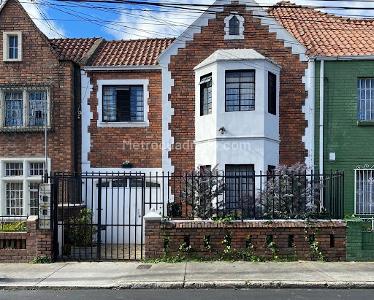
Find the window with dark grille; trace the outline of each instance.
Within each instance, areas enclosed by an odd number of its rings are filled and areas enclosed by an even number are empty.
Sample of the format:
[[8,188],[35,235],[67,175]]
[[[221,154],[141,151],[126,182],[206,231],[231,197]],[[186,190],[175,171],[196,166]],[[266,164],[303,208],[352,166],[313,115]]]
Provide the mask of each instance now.
[[229,35],[239,35],[240,33],[240,22],[237,16],[233,16],[229,21]]
[[23,125],[23,92],[21,91],[9,91],[4,93],[5,99],[5,126],[10,127],[22,127]]
[[212,74],[209,74],[200,78],[200,114],[201,116],[211,114],[212,110]]
[[103,122],[140,122],[144,121],[144,91],[143,86],[103,86]]
[[226,180],[225,191],[225,209],[229,211],[241,209],[248,217],[252,211],[252,209],[254,204],[253,193],[255,187],[254,184],[254,166],[245,164],[241,165],[225,165],[225,176]]
[[255,70],[239,70],[237,71],[226,71],[226,90],[225,94],[226,112],[239,111],[250,111],[255,109]]
[[30,91],[29,93],[28,91],[29,109],[29,126],[45,126],[45,125],[47,118],[47,92],[45,91]]
[[268,112],[271,114],[276,115],[277,111],[276,110],[277,102],[276,104],[277,92],[277,79],[276,75],[270,72],[268,72]]

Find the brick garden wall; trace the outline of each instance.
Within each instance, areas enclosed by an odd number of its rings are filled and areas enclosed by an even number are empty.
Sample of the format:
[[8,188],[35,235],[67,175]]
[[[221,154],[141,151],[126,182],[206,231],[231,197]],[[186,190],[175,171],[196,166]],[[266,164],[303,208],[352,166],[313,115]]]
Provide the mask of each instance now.
[[[162,128],[161,71],[123,72],[87,72],[93,87],[89,100],[90,108],[93,115],[89,129],[91,146],[89,156],[89,160],[92,168],[120,168],[123,162],[127,160],[131,162],[135,168],[162,168],[162,150]],[[97,109],[98,101],[97,92],[98,88],[97,83],[98,80],[119,80],[122,79],[148,79],[149,83],[148,87],[149,95],[148,103],[149,109],[148,115],[149,127],[126,127],[122,128],[108,127],[97,127],[98,114]]]
[[45,257],[52,258],[52,234],[50,230],[42,230],[38,229],[38,221],[36,217],[29,217],[27,224],[27,232],[0,232],[0,262],[12,262],[16,263],[23,262],[29,262],[38,257]]
[[[340,221],[320,221],[309,223],[308,224],[304,221],[275,221],[270,223],[269,221],[254,221],[225,223],[219,223],[211,221],[170,221],[164,222],[147,220],[145,226],[145,258],[158,258],[164,256],[164,244],[165,238],[169,240],[168,245],[169,249],[168,254],[173,256],[178,254],[178,250],[181,244],[188,241],[192,249],[192,253],[198,256],[207,257],[223,253],[224,246],[222,242],[226,234],[230,234],[232,241],[231,248],[239,250],[243,250],[253,245],[253,254],[260,257],[270,258],[272,254],[267,244],[271,237],[277,248],[279,256],[307,260],[313,259],[310,247],[309,239],[312,235],[318,243],[323,256],[329,261],[344,261],[346,258],[346,251],[345,247],[346,237],[346,226],[344,222]],[[207,249],[204,244],[204,238],[209,236],[210,240],[211,250]],[[290,246],[290,236],[292,236],[293,243]]]
[[[49,86],[51,91],[51,97],[52,115],[51,120],[52,128],[49,132],[48,139],[48,147],[52,165],[52,170],[59,171],[74,171],[74,157],[73,134],[75,129],[73,125],[73,73],[74,67],[73,63],[59,61],[56,54],[51,49],[48,39],[40,32],[19,3],[13,0],[9,0],[0,13],[0,28],[1,38],[3,31],[22,31],[22,62],[6,62],[2,61],[3,53],[3,43],[0,43],[0,85],[16,87],[38,85]],[[9,132],[0,131],[0,157],[44,157],[44,132],[13,130]]]
[[[290,165],[299,162],[303,162],[308,153],[302,140],[307,123],[302,108],[306,97],[305,86],[302,81],[307,66],[307,62],[300,62],[298,55],[292,54],[291,49],[284,46],[284,42],[276,39],[276,33],[270,33],[268,26],[263,26],[258,18],[254,18],[251,12],[241,5],[231,6],[227,6],[223,13],[217,13],[216,18],[209,20],[208,25],[202,28],[201,32],[194,35],[193,41],[188,41],[185,48],[179,49],[177,54],[171,57],[169,68],[171,76],[174,81],[169,98],[174,112],[170,127],[175,145],[169,154],[176,172],[193,170],[195,166],[194,142],[195,134],[194,126],[195,104],[195,76],[193,68],[218,49],[229,49],[242,48],[253,49],[277,63],[281,66],[280,89],[280,164]],[[224,18],[229,15],[231,11],[235,11],[245,18],[245,40],[224,40]],[[176,147],[179,145],[191,145],[191,147]]]

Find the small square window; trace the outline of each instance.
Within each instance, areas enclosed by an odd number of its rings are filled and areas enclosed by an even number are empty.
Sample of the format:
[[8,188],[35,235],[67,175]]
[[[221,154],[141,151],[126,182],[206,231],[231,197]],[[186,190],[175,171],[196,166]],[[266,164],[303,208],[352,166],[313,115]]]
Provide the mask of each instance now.
[[10,163],[6,163],[5,166],[5,176],[11,177],[16,176],[22,176],[23,174],[23,163],[16,162],[12,162]]
[[143,86],[103,86],[103,122],[144,122],[144,91]]
[[22,52],[22,37],[21,32],[4,32],[3,35],[3,60],[6,61],[19,61],[21,60]]
[[36,162],[37,163],[33,162],[29,164],[29,176],[42,176],[44,173],[44,163]]

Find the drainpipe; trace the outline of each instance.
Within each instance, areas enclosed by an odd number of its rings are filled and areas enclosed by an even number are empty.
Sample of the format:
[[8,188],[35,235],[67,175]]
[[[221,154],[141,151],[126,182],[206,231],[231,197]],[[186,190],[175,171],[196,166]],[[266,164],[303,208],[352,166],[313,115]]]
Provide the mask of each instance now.
[[[323,174],[324,170],[324,61],[325,60],[321,59],[320,64],[320,95],[319,110],[320,114],[319,119],[319,170],[320,174]],[[324,207],[323,194],[324,193],[320,193],[321,210]],[[321,184],[323,184],[323,176],[321,179]]]

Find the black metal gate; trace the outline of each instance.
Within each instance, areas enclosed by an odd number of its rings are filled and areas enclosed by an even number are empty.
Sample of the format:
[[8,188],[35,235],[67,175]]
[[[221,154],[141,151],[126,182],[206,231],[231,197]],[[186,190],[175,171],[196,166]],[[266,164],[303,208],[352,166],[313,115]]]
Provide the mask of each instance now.
[[144,231],[143,224],[145,188],[146,188],[145,175],[141,173],[125,174],[69,174],[59,173],[52,176],[53,189],[52,196],[53,201],[54,247],[55,260],[87,260],[91,261],[112,260],[138,260],[143,258],[143,249]]

